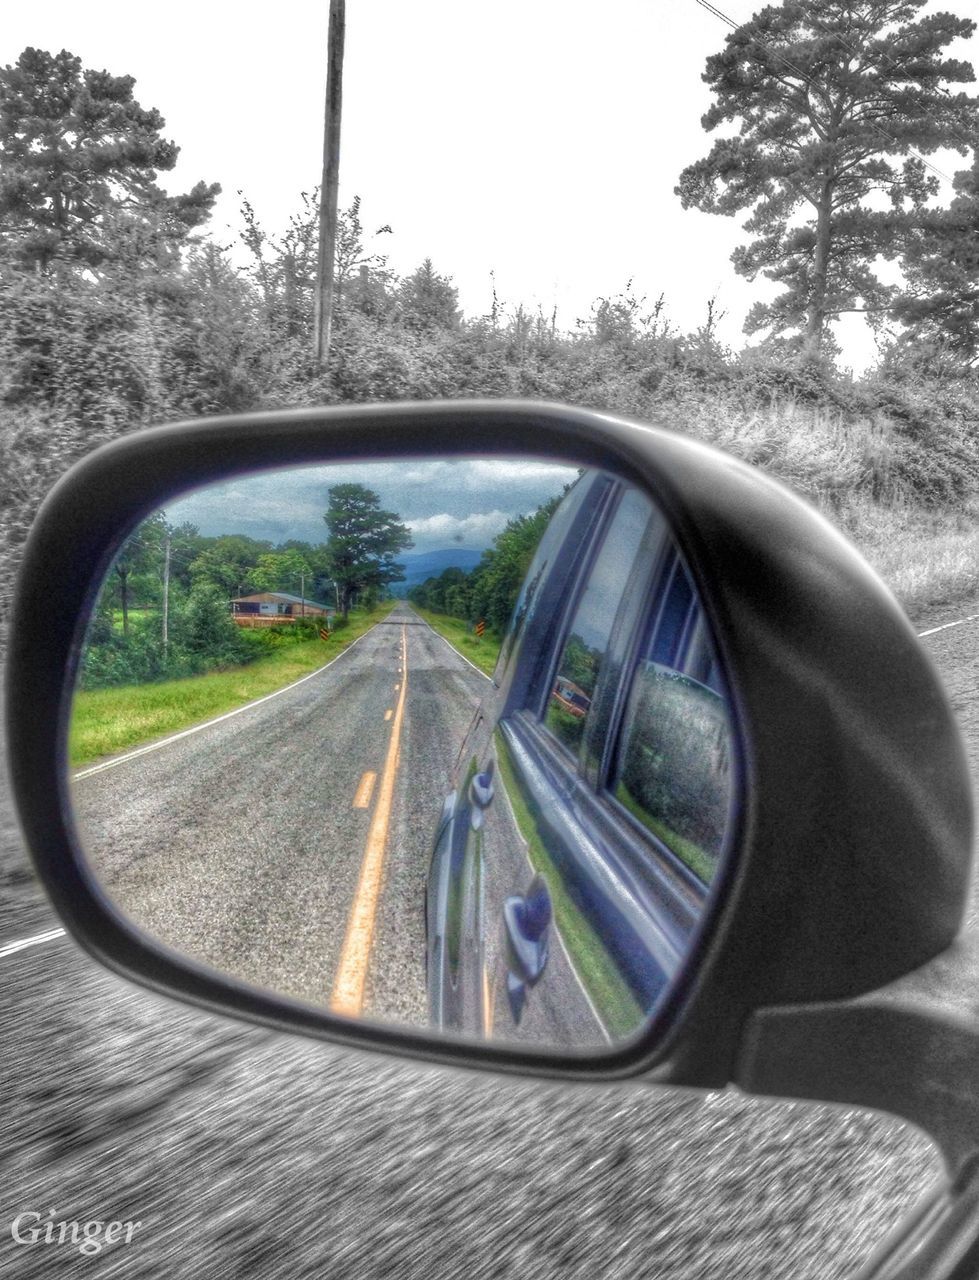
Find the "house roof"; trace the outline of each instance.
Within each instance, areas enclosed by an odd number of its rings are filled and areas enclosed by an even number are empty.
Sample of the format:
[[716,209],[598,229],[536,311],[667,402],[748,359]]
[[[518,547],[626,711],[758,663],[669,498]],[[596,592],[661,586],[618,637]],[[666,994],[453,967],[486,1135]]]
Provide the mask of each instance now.
[[304,597],[290,593],[278,591],[266,591],[238,597],[233,599],[232,603],[241,603],[269,597],[289,603],[303,604],[330,611],[336,611],[334,606],[325,604],[309,596]]

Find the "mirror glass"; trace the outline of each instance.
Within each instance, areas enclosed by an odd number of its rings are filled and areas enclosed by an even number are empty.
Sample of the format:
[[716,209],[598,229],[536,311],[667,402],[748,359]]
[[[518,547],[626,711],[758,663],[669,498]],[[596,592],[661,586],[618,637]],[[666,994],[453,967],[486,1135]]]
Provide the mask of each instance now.
[[70,720],[71,787],[78,829],[92,873],[118,909],[151,938],[213,971],[342,1016],[569,1053],[600,1051],[643,1030],[683,968],[704,923],[740,801],[732,713],[704,610],[663,518],[644,493],[605,473],[525,457],[509,459],[419,459],[272,470],[186,493],[143,521],[125,541],[107,573],[89,623]]

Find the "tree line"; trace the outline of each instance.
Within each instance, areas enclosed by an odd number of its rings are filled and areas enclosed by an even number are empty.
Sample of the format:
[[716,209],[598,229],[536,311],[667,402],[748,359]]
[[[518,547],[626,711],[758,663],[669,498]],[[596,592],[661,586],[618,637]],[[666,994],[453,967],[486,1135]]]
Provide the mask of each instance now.
[[560,498],[556,497],[541,505],[534,512],[511,519],[471,572],[453,566],[409,589],[408,600],[419,607],[474,623],[483,620],[500,638],[504,633],[535,551]]
[[311,615],[284,626],[250,630],[234,624],[231,604],[237,597],[266,592],[283,592],[311,603],[333,605],[343,626],[353,606],[373,607],[405,573],[394,557],[412,545],[410,533],[395,513],[382,509],[379,496],[361,484],[344,483],[328,489],[329,505],[324,517],[329,536],[321,543],[292,540],[277,544],[235,533],[204,537],[193,524],[172,525],[162,510],[142,522],[121,548],[104,582],[87,639],[81,686],[99,687],[181,677],[248,662],[283,643],[317,637],[323,618]]
[[[651,418],[714,397],[747,411],[785,399],[889,421],[898,437],[903,488],[924,502],[957,501],[974,487],[975,370],[979,357],[979,118],[972,66],[945,53],[976,24],[931,9],[929,0],[789,0],[767,7],[731,32],[704,70],[713,101],[703,126],[722,137],[678,176],[676,194],[685,206],[725,216],[747,215],[745,243],[733,254],[734,271],[778,284],[779,296],[754,308],[745,325],[758,343],[735,351],[719,342],[717,304],[705,298],[703,323],[683,333],[669,320],[667,300],[636,297],[630,283],[602,297],[567,331],[554,316],[494,295],[485,315],[463,316],[453,282],[428,259],[404,276],[392,271],[382,247],[394,232],[354,199],[340,215],[335,258],[336,294],[332,351],[327,369],[317,367],[312,344],[319,208],[317,191],[303,192],[284,232],[270,234],[244,196],[239,244],[221,244],[207,229],[219,187],[202,179],[181,195],[168,195],[158,183],[179,155],[159,111],[139,104],[132,77],[84,67],[76,55],[30,48],[0,73],[0,448],[9,491],[3,536],[16,549],[45,490],[73,460],[107,438],[158,421],[299,404],[452,397],[533,396]],[[877,370],[858,380],[837,369],[832,322],[857,309],[873,324],[880,354]],[[935,153],[969,155],[942,204]],[[880,259],[900,267],[899,283],[881,278]],[[858,483],[878,486],[873,467]]]
[[[979,357],[979,278],[974,245],[979,226],[979,99],[959,88],[976,78],[969,62],[945,55],[949,45],[974,33],[974,21],[927,9],[930,0],[782,0],[735,27],[703,73],[714,99],[702,122],[707,132],[723,131],[707,155],[684,168],[675,191],[684,206],[726,216],[747,212],[750,239],[733,254],[734,269],[751,279],[761,274],[783,287],[777,298],[753,308],[745,329],[782,340],[814,357],[833,346],[829,326],[838,315],[859,309],[879,329],[899,325],[903,343],[925,339],[970,362]],[[56,302],[50,291],[26,286],[47,280],[76,293],[73,321],[79,328],[111,284],[122,310],[139,310],[149,329],[176,327],[159,360],[195,372],[188,398],[229,400],[246,391],[249,364],[272,361],[280,378],[309,377],[316,267],[320,214],[317,192],[306,192],[284,235],[269,236],[245,198],[241,239],[251,265],[235,268],[220,245],[200,237],[220,188],[201,180],[187,193],[170,197],[158,186],[158,175],[173,168],[180,148],[163,136],[164,117],[135,100],[133,77],[83,68],[75,55],[28,48],[0,76],[0,264],[23,277],[8,302],[32,313],[20,331],[22,390],[45,391],[51,366],[28,338]],[[336,305],[342,315],[390,322],[408,332],[458,329],[462,323],[452,283],[428,261],[400,280],[371,245],[392,229],[386,224],[366,239],[357,198],[340,219],[335,256]],[[971,163],[954,175],[955,194],[947,206],[938,205],[941,171],[927,159],[938,151],[966,155]],[[881,258],[901,265],[902,284],[882,282],[875,266]],[[204,353],[218,335],[207,327],[223,330],[218,362]],[[107,304],[102,320],[127,328]],[[248,302],[238,324],[231,324],[234,305]],[[138,392],[115,381],[118,395]]]

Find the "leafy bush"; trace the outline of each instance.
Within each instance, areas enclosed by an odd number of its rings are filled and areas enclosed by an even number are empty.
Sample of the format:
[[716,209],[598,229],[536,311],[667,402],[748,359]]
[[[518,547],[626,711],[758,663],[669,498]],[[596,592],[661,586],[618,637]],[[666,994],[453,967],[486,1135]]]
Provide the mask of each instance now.
[[184,610],[176,619],[175,638],[186,652],[207,662],[208,668],[224,664],[228,665],[248,659],[250,646],[243,636],[243,630],[234,623],[228,611],[228,606],[217,587],[202,581],[194,584],[189,594]]
[[322,616],[312,615],[304,617],[300,617],[286,628],[274,628],[286,632],[285,640],[298,643],[317,639],[321,629],[328,626],[329,630],[334,630],[334,625]]
[[164,648],[161,616],[155,612],[142,617],[131,617],[126,634],[106,624],[105,611],[97,612],[87,639],[79,685],[86,689],[153,682],[195,675],[252,661],[269,651],[261,633],[248,632],[234,624],[218,591],[210,585],[198,584],[191,591],[182,607],[171,608],[168,643]]
[[184,655],[173,652],[165,654],[158,626],[133,625],[127,635],[114,632],[104,639],[97,640],[91,634],[85,649],[79,684],[84,689],[151,682],[186,673]]

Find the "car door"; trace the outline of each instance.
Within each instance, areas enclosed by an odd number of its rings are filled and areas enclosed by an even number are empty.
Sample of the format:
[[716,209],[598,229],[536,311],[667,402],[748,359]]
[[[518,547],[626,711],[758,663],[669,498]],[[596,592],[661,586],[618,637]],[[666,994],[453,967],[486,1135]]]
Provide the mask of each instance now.
[[[564,595],[563,624],[538,637],[524,619],[503,677],[497,717],[486,706],[469,748],[460,801],[467,815],[454,825],[455,907],[465,906],[454,934],[471,961],[458,981],[458,1030],[581,1047],[623,1038],[641,1024],[680,966],[703,905],[726,825],[729,798],[726,706],[699,606],[660,517],[640,492],[620,484],[605,488],[601,508],[571,566],[548,566]],[[687,806],[674,800],[676,771],[684,772]],[[713,817],[696,821],[707,797]]]
[[455,765],[456,787],[446,799],[437,827],[426,890],[427,976],[431,1025],[479,1037],[492,1034],[492,1003],[489,992],[489,954],[495,954],[495,939],[487,940],[487,922],[497,915],[485,905],[484,870],[488,859],[483,845],[489,840],[494,884],[506,885],[505,897],[525,885],[528,865],[522,837],[510,822],[501,830],[497,815],[507,807],[490,804],[495,794],[496,756],[493,744],[494,728],[509,706],[519,706],[548,675],[552,654],[551,619],[573,588],[583,560],[608,509],[613,487],[611,478],[597,472],[580,478],[566,495],[550,521],[523,582],[501,650],[492,688],[475,716]]

